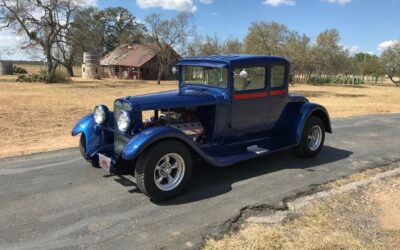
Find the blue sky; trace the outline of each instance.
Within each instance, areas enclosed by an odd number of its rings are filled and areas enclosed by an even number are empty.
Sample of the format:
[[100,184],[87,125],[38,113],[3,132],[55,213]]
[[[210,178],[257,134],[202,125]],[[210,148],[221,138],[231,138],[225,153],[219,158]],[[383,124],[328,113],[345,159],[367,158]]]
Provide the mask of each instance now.
[[[140,20],[144,20],[146,16],[152,13],[158,13],[167,18],[175,16],[180,11],[190,9],[194,14],[195,20],[199,33],[204,35],[208,34],[212,35],[216,34],[222,40],[228,37],[236,37],[241,38],[245,37],[249,25],[255,21],[275,21],[286,25],[291,29],[315,38],[319,32],[329,28],[335,28],[339,30],[342,39],[340,43],[355,52],[361,51],[379,54],[381,49],[389,45],[395,40],[400,38],[400,0],[274,0],[112,0],[87,0],[101,9],[111,6],[121,6],[127,8]],[[2,50],[7,43],[2,44],[2,32],[0,32],[0,46]],[[14,58],[22,56],[17,54],[10,56]],[[9,35],[8,40],[13,40],[15,37]]]

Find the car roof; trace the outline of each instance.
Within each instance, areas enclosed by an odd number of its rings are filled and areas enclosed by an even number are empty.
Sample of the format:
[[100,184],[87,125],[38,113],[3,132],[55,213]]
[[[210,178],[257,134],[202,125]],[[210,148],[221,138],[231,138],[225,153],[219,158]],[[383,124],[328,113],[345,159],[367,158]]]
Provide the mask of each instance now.
[[267,63],[276,62],[285,64],[289,64],[288,60],[282,57],[277,56],[255,55],[248,55],[241,54],[237,55],[222,55],[202,56],[185,58],[180,60],[179,61],[178,65],[199,65],[212,66],[223,67],[229,64],[252,63],[269,62]]

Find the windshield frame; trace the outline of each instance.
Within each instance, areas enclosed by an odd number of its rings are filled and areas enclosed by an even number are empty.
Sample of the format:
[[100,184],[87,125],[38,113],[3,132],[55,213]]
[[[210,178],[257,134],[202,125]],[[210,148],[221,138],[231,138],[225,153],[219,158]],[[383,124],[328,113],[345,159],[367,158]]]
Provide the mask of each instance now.
[[[181,65],[179,70],[180,86],[186,87],[195,86],[219,89],[221,90],[225,90],[229,89],[230,82],[229,77],[230,73],[229,75],[230,70],[229,67],[222,67],[197,64],[199,65]],[[215,85],[210,85],[202,83],[196,83],[184,80],[185,68],[188,68],[186,67],[197,68],[202,68],[219,69],[223,71],[223,74],[225,74],[226,80],[224,87],[220,87]]]

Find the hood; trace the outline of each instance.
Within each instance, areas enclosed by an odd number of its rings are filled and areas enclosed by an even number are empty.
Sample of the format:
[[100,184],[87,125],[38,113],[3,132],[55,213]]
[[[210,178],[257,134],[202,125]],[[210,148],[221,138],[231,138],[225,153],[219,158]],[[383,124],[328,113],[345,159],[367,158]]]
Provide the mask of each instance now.
[[223,102],[227,99],[225,93],[218,91],[211,91],[208,89],[196,89],[190,88],[184,89],[184,88],[179,91],[170,91],[144,95],[138,96],[132,96],[121,98],[125,101],[130,103],[134,107],[139,108],[143,110],[176,108],[201,106],[214,105]]

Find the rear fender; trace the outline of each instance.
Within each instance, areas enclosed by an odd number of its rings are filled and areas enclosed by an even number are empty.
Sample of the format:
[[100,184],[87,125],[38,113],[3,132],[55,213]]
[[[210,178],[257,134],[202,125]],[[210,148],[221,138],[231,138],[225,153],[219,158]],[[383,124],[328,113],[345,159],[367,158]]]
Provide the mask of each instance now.
[[318,104],[307,102],[302,105],[299,111],[299,115],[297,120],[296,129],[296,143],[300,143],[301,138],[303,130],[307,121],[308,121],[309,117],[314,116],[314,115],[320,118],[324,123],[325,127],[325,131],[329,133],[332,133],[331,123],[330,120],[329,115],[326,109],[322,106]]
[[211,160],[209,156],[205,154],[201,150],[197,145],[193,143],[192,139],[185,134],[181,131],[175,128],[164,126],[157,126],[145,130],[134,136],[125,146],[122,153],[122,158],[125,160],[131,160],[135,159],[145,150],[150,146],[155,143],[162,140],[167,139],[173,139],[181,142],[200,155],[204,159],[209,161]]

